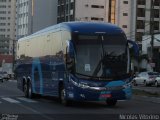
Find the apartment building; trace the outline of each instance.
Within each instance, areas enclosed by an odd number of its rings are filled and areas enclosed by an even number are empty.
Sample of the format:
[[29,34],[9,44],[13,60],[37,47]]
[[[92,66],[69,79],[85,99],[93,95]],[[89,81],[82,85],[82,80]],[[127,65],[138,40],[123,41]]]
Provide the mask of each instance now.
[[106,11],[108,11],[109,4],[109,0],[58,0],[58,12],[57,21],[58,23],[66,21],[107,21],[108,23],[108,14],[110,14]]
[[15,23],[16,7],[16,0],[0,0],[0,54],[9,55],[7,54],[12,54],[13,47],[12,46],[14,38],[15,40],[16,34]]
[[[136,39],[137,41],[141,41],[142,40],[142,36],[146,34],[150,34],[152,29],[151,26],[153,24],[153,29],[154,31],[152,32],[156,33],[160,31],[160,0],[153,0],[153,12],[151,12],[151,4],[152,0],[137,0],[137,10],[136,25]],[[151,21],[152,17],[150,16],[153,16],[153,22],[152,24]]]
[[[134,40],[138,42],[139,43],[141,43],[143,34],[149,34],[150,32],[151,24],[150,26],[151,16],[151,1],[153,0],[58,0],[58,15],[57,20],[59,24],[59,22],[68,21],[78,21],[101,21],[110,22],[117,25],[122,28],[125,32],[127,36],[128,39]],[[159,24],[160,18],[160,0],[154,0],[154,9],[153,13],[154,19],[154,32],[158,32],[160,29],[160,22]]]
[[150,34],[151,30],[151,17],[153,14],[153,23],[152,23],[154,27],[153,28],[155,33],[160,31],[160,0],[153,0],[153,12],[151,12],[151,4],[152,0],[117,0],[118,4],[117,9],[117,13],[116,24],[123,28],[126,33],[127,33],[127,37],[140,43],[142,42],[142,36],[148,34]]
[[131,31],[135,31],[136,27],[136,8],[137,6],[135,0],[58,0],[58,14],[57,21],[58,23],[66,21],[102,21],[109,22],[115,24],[119,26],[124,30],[127,35],[128,39],[134,39],[135,41],[135,32],[131,32]]
[[17,39],[18,39],[25,36],[29,35],[46,27],[53,25],[57,23],[57,0],[17,0],[16,6],[17,6]]

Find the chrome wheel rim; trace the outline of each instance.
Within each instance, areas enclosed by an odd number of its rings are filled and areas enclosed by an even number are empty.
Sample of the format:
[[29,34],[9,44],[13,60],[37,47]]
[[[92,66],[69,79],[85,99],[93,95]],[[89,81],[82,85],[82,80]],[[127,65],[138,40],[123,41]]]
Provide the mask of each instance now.
[[26,97],[27,95],[27,85],[25,83],[24,88],[24,93]]
[[65,102],[65,89],[62,89],[61,94],[61,101],[63,105]]
[[32,93],[31,86],[32,85],[29,85],[29,87],[28,94],[30,98]]

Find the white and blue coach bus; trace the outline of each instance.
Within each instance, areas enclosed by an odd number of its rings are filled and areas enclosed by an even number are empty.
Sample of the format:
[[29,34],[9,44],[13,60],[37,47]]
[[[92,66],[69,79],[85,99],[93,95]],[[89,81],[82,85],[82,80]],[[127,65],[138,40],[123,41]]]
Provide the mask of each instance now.
[[116,105],[118,100],[126,100],[131,98],[132,92],[130,83],[132,78],[131,73],[131,64],[129,48],[129,42],[134,48],[136,54],[137,52],[137,47],[135,43],[128,40],[127,39],[123,31],[118,27],[114,25],[106,23],[86,22],[68,22],[64,23],[61,23],[47,28],[37,32],[29,36],[19,39],[17,45],[17,52],[15,72],[18,88],[24,92],[25,96],[31,98],[35,95],[38,94],[46,96],[52,96],[59,97],[62,103],[66,105],[72,101],[105,101],[109,105]]

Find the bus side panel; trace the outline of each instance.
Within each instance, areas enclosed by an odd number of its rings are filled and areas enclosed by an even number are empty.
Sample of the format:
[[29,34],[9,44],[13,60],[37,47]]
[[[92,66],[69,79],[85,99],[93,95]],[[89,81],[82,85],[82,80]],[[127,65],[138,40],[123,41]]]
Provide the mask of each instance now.
[[[36,93],[44,95],[58,96],[59,94],[59,83],[64,81],[64,73],[66,73],[65,68],[65,58],[66,51],[67,41],[71,40],[71,33],[68,31],[64,31],[64,29],[62,34],[62,31],[51,32],[47,32],[43,34],[36,36],[30,37],[27,39],[18,42],[17,57],[17,59],[19,63],[17,63],[17,67],[18,69],[16,71],[17,75],[18,85],[17,83],[19,89],[23,90],[23,78],[30,78],[30,79],[32,86],[33,93]],[[25,68],[27,67],[28,69]]]

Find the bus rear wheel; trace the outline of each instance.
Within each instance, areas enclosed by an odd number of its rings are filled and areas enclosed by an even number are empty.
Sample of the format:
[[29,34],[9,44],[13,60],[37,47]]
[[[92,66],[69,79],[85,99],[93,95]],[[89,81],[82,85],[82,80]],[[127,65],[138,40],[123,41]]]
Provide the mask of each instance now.
[[24,91],[25,97],[29,98],[33,98],[32,87],[31,89],[31,84],[32,83],[28,82],[24,84]]
[[106,102],[108,106],[115,106],[117,102],[117,100],[109,99],[107,99]]

